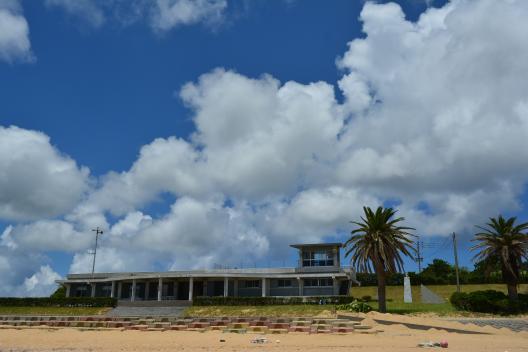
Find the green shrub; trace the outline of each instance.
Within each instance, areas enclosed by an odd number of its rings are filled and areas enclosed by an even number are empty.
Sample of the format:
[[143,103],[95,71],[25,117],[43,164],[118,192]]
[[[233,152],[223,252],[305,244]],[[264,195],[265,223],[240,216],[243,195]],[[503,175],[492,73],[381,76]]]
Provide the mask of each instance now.
[[450,298],[451,304],[458,310],[462,310],[476,312],[502,314],[513,314],[528,311],[528,295],[520,294],[518,301],[514,302],[510,301],[506,295],[500,291],[488,290],[483,291],[477,291],[469,293],[453,293]]
[[354,302],[346,304],[336,306],[336,310],[352,311],[350,312],[366,313],[372,311],[372,307],[366,303],[358,301],[354,301]]
[[0,306],[9,307],[115,307],[118,301],[114,298],[106,298],[96,297],[98,298],[84,297],[56,298],[54,297],[26,297],[22,298],[18,297],[0,297]]
[[468,311],[470,307],[469,308],[468,299],[468,293],[462,292],[454,292],[450,297],[450,302],[457,310],[461,310]]
[[361,300],[365,302],[370,302],[372,301],[372,297],[369,295],[365,295],[361,297]]
[[193,306],[213,306],[217,305],[222,306],[252,306],[275,305],[291,305],[314,304],[343,304],[352,302],[354,298],[350,296],[324,296],[302,297],[223,297],[195,297],[193,300]]

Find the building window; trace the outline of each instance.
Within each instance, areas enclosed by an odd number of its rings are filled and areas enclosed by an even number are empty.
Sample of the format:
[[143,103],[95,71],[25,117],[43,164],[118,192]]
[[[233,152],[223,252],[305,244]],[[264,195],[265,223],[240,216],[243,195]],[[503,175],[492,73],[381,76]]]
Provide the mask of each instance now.
[[286,279],[279,279],[278,282],[277,286],[282,288],[287,287],[292,287],[292,280]]
[[303,251],[303,267],[324,266],[333,266],[334,264],[333,256],[333,251],[329,250],[329,251],[320,250],[316,251]]
[[333,286],[333,280],[330,278],[316,278],[312,279],[304,279],[304,286],[307,287],[328,287]]
[[75,295],[77,297],[85,297],[89,296],[88,287],[89,286],[79,286],[76,288]]
[[260,286],[260,280],[246,280],[245,279],[243,288],[259,288]]

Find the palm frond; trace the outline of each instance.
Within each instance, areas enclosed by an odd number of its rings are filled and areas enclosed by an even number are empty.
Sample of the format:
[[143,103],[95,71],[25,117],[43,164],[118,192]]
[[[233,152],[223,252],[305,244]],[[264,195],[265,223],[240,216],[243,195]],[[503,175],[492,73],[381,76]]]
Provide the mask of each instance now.
[[391,208],[378,207],[375,211],[368,207],[363,207],[364,215],[360,217],[361,221],[350,221],[357,227],[351,231],[351,236],[345,243],[346,250],[344,255],[351,256],[351,264],[357,271],[368,272],[372,272],[374,268],[381,267],[388,272],[396,272],[405,270],[402,255],[412,257],[417,253],[412,238],[416,236],[410,232],[415,230],[414,228],[405,226],[397,226],[406,219],[403,217],[395,217],[396,211]]

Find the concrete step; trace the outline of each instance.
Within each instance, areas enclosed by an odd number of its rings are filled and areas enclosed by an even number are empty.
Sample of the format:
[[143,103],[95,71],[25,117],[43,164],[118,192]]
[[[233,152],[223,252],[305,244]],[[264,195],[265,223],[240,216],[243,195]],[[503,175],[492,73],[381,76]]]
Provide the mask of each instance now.
[[269,329],[265,326],[249,326],[247,330],[249,331],[247,332],[253,332],[266,333],[268,330]]
[[271,334],[283,334],[288,333],[288,329],[286,328],[271,328],[267,330]]
[[247,329],[245,328],[228,328],[223,330],[224,333],[235,333],[242,334],[247,333]]
[[293,326],[289,328],[290,333],[291,332],[309,332],[311,331],[311,327],[309,326]]

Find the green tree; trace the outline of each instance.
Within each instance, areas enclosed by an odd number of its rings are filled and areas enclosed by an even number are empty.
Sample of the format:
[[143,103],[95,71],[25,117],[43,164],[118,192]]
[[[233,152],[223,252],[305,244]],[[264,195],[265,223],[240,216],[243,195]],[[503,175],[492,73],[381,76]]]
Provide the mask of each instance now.
[[52,298],[65,298],[66,296],[66,289],[65,287],[61,285],[49,296]]
[[370,207],[363,207],[365,217],[361,217],[361,221],[350,222],[358,227],[351,232],[351,236],[345,243],[346,249],[346,256],[351,255],[351,264],[359,272],[375,272],[377,277],[378,287],[378,294],[379,308],[380,312],[386,312],[386,278],[387,274],[404,271],[402,255],[413,257],[415,250],[411,236],[415,236],[408,231],[415,229],[397,225],[405,219],[402,217],[394,218],[396,211],[391,208],[378,207],[375,212]]
[[450,265],[447,261],[440,259],[433,259],[433,261],[420,273],[420,277],[426,282],[436,284],[448,284],[455,271],[454,267]]
[[483,227],[477,226],[482,232],[476,233],[473,241],[479,242],[470,249],[475,250],[479,252],[472,258],[476,261],[483,261],[489,263],[499,263],[501,270],[503,280],[507,285],[509,300],[517,300],[517,287],[520,276],[520,267],[522,263],[522,259],[528,258],[528,234],[524,231],[528,230],[528,223],[522,223],[516,226],[516,217],[505,219],[500,214],[498,218],[489,218],[490,222]]

